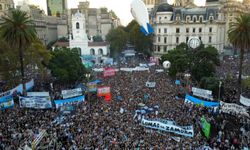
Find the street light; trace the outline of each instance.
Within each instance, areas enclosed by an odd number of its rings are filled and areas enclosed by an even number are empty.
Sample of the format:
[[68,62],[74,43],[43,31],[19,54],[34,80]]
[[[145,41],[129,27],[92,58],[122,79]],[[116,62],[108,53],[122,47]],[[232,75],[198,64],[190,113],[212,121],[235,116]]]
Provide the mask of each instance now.
[[[88,84],[91,74],[90,73],[86,73],[85,76],[87,80],[86,85]],[[88,101],[90,101],[89,92],[90,92],[88,88],[88,90],[87,93],[88,91],[87,95]]]

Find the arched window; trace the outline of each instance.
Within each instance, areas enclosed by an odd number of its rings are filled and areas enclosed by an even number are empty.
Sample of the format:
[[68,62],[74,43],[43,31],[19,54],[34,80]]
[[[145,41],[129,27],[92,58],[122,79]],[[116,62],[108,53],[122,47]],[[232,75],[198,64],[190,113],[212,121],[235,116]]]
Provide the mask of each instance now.
[[79,23],[78,21],[76,24],[76,29],[79,29],[80,28]]
[[0,4],[0,10],[4,9],[2,8],[2,4]]
[[98,50],[98,54],[101,55],[103,55],[103,49],[99,48]]
[[90,55],[95,55],[95,51],[92,47],[92,49],[90,49]]

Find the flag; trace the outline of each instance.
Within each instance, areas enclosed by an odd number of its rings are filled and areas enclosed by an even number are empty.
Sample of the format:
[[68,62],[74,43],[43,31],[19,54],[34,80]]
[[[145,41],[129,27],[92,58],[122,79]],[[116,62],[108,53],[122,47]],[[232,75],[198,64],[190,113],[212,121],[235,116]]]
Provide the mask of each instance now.
[[203,115],[201,119],[200,118],[202,130],[206,138],[209,138],[210,136],[210,130],[211,126],[209,122],[208,123]]

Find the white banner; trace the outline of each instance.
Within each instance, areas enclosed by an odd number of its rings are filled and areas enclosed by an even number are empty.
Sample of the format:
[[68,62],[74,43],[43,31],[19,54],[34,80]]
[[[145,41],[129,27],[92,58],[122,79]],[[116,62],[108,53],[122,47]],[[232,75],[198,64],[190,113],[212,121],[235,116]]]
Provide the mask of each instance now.
[[20,107],[29,108],[41,109],[45,109],[52,108],[52,104],[50,100],[49,101],[47,97],[19,97],[19,99]]
[[62,90],[61,92],[63,99],[71,98],[74,97],[82,95],[82,92],[81,88],[75,88],[77,89],[66,90]]
[[171,123],[158,121],[142,119],[141,124],[143,126],[150,128],[164,131],[169,132],[175,133],[181,135],[187,136],[189,137],[193,137],[194,135],[193,126],[179,126],[174,123],[175,124]]
[[103,72],[104,68],[93,68],[92,70],[96,72]]
[[250,107],[250,99],[247,98],[242,96],[241,94],[240,99],[240,103],[248,107]]
[[198,88],[194,87],[192,87],[193,96],[194,95],[200,97],[202,97],[208,99],[213,100],[212,93],[212,91]]
[[231,103],[226,103],[221,101],[220,104],[220,110],[221,112],[230,114],[234,115],[238,116],[236,115],[240,115],[244,116],[249,117],[249,116],[248,112],[246,108],[237,104]]
[[156,69],[157,74],[158,73],[161,73],[165,71],[162,69]]
[[148,87],[152,88],[156,86],[156,82],[148,82],[147,80],[146,85],[146,87]]
[[44,97],[50,97],[49,92],[27,92],[27,96],[31,96]]
[[134,68],[120,68],[121,71],[132,72]]

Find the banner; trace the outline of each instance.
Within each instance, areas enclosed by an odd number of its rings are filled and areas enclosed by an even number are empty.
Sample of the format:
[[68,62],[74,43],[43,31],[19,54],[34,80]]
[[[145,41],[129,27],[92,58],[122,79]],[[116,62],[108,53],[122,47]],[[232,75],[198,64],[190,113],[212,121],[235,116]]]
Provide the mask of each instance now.
[[210,136],[210,130],[211,126],[209,122],[208,123],[203,115],[201,119],[200,119],[202,130],[206,138],[209,138]]
[[156,69],[157,74],[158,73],[161,73],[165,71],[162,69]]
[[[141,125],[146,127],[149,128],[160,130],[168,132],[170,132],[181,135],[189,137],[193,137],[194,135],[193,127],[192,125],[190,126],[179,126],[175,124],[166,122],[157,121],[143,119],[142,118]],[[172,120],[171,122],[173,122]]]
[[132,72],[134,68],[120,68],[121,71]]
[[74,88],[76,89],[66,90],[62,90],[61,92],[63,99],[65,99],[78,96],[82,95],[82,89],[80,88]]
[[[11,94],[13,94],[13,92],[22,93],[23,92],[23,88],[22,84],[19,84],[18,86],[11,90]],[[30,81],[26,83],[26,91],[27,91],[31,90],[34,86],[34,79],[30,80]]]
[[83,95],[81,96],[72,98],[60,100],[54,100],[54,101],[57,109],[58,108],[62,106],[76,103],[83,102],[85,100],[85,96]]
[[197,105],[201,105],[207,107],[219,107],[219,102],[213,102],[201,100],[192,96],[191,96],[187,94],[186,94],[185,98],[185,102],[190,102]]
[[147,81],[146,83],[146,87],[153,88],[156,86],[156,82],[149,82]]
[[89,82],[88,84],[87,82],[88,91],[91,92],[96,92],[97,90],[97,83],[95,82]]
[[181,81],[179,80],[175,80],[175,84],[178,85],[182,84],[181,83]]
[[104,69],[102,68],[93,68],[92,70],[96,72],[103,72]]
[[52,108],[52,104],[50,100],[50,99],[47,98],[49,97],[19,97],[19,101],[21,109],[22,108],[27,108],[42,109],[47,109]]
[[220,111],[224,113],[227,113],[233,115],[240,115],[244,116],[249,117],[249,114],[246,108],[237,104],[231,103],[226,103],[221,101],[220,104]]
[[2,110],[14,107],[14,103],[12,95],[6,95],[8,96],[0,97],[0,109]]
[[115,69],[111,68],[105,68],[103,72],[103,75],[104,77],[113,76],[115,75]]
[[40,97],[50,97],[49,92],[27,92],[27,96],[29,97],[33,96]]
[[138,66],[134,68],[133,71],[149,71],[149,68],[147,68]]
[[204,98],[211,100],[213,100],[212,91],[198,88],[194,87],[192,87],[192,89],[193,95]]
[[240,103],[248,107],[250,107],[250,99],[247,98],[242,96],[241,94],[240,99]]
[[99,87],[97,91],[97,95],[100,96],[107,96],[105,95],[110,94],[110,87],[108,86],[102,86],[104,87]]

